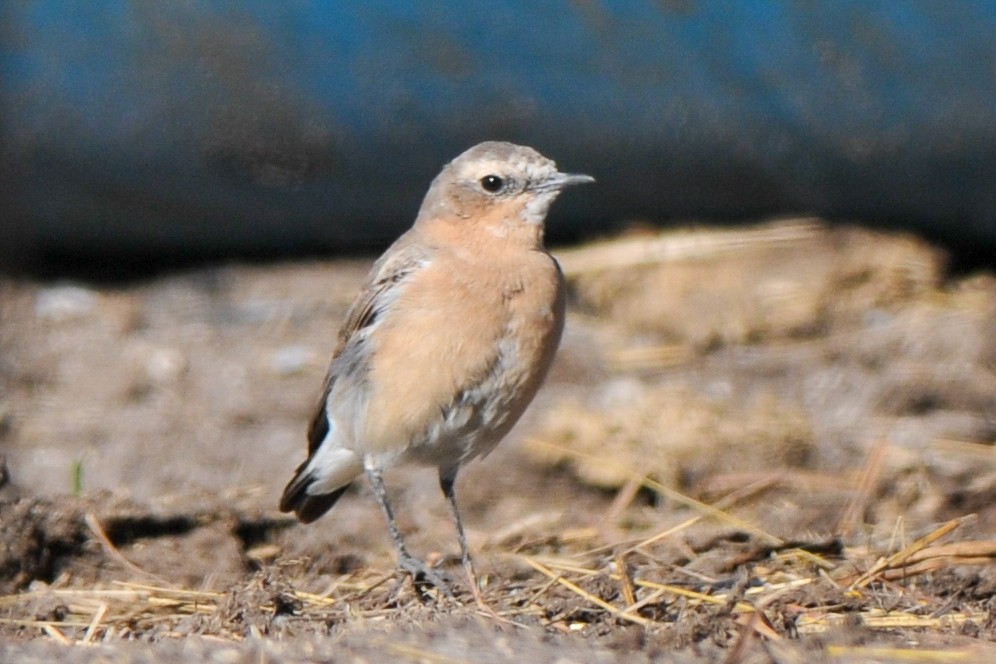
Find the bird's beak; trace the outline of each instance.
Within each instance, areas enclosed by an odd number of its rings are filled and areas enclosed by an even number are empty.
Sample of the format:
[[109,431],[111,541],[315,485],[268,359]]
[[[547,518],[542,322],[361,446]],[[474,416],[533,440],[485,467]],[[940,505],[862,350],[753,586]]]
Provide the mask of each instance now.
[[588,175],[581,174],[561,173],[558,172],[545,180],[540,184],[539,188],[547,190],[561,190],[568,187],[595,182],[594,178]]

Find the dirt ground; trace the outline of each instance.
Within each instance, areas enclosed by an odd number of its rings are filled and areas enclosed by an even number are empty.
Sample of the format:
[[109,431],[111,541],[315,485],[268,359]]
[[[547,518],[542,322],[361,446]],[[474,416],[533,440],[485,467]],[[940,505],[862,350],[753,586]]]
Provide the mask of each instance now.
[[556,251],[572,284],[567,335],[551,377],[523,421],[495,453],[463,470],[457,487],[487,609],[475,604],[457,558],[458,546],[432,470],[402,466],[386,476],[411,548],[452,576],[456,597],[421,592],[393,572],[393,553],[379,509],[363,482],[317,523],[304,527],[276,510],[277,497],[305,452],[304,432],[339,324],[370,262],[362,260],[208,267],[120,285],[0,279],[0,661],[5,662],[603,662],[803,662],[996,661],[996,277],[991,273],[949,274],[942,252],[910,237],[797,219],[738,230],[634,231],[618,239]]

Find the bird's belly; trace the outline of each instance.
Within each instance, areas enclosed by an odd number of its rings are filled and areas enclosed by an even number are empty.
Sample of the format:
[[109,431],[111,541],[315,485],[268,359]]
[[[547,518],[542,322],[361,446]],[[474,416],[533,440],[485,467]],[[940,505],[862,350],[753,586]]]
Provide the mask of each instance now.
[[443,467],[457,467],[473,458],[487,454],[493,449],[518,417],[518,414],[501,405],[500,395],[483,387],[471,391],[440,413],[440,417],[420,436],[412,440],[401,460],[422,464]]
[[460,392],[452,402],[439,410],[439,416],[419,435],[413,439],[397,460],[441,467],[457,467],[474,458],[488,454],[517,422],[534,394],[535,371],[537,364],[533,357],[523,363],[520,353],[527,350],[510,339],[498,343],[499,349],[495,365],[479,383]]

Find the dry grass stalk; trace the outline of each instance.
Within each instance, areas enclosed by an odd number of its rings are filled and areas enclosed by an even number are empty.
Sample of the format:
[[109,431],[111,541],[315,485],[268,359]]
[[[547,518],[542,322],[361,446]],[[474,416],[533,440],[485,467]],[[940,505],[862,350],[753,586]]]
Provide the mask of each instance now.
[[145,571],[127,559],[113,544],[94,513],[88,511],[84,517],[84,521],[97,539],[101,546],[110,557],[118,562],[128,570],[133,573],[145,577],[152,578],[166,586],[165,581]]
[[107,603],[101,603],[94,615],[93,619],[87,629],[82,640],[82,643],[90,643],[96,631],[107,611],[108,607]]
[[931,546],[915,552],[910,555],[906,562],[915,563],[927,560],[932,558],[961,559],[976,561],[975,564],[983,564],[996,557],[996,541],[965,541]]
[[396,655],[421,662],[426,662],[430,664],[470,664],[472,660],[468,660],[454,657],[430,651],[406,644],[394,643],[388,646],[389,650]]
[[911,556],[958,528],[964,518],[960,518],[949,521],[925,536],[917,540],[904,549],[886,558],[882,559],[870,569],[851,584],[850,589],[855,590],[865,587],[874,580],[881,572],[903,566]]
[[[728,509],[743,499],[755,495],[758,491],[762,491],[771,485],[773,478],[769,475],[751,484],[741,485],[738,489],[719,500],[712,507],[722,510]],[[703,519],[705,515],[698,515],[645,539],[621,552],[627,554],[644,548],[688,528]]]
[[880,574],[884,580],[894,580],[942,569],[954,565],[989,565],[996,561],[996,541],[967,541],[925,548],[912,554],[898,568],[883,570]]
[[612,605],[598,597],[586,591],[579,586],[555,573],[540,563],[528,557],[523,557],[522,560],[539,572],[551,579],[555,579],[557,583],[585,599],[587,601],[609,612],[618,618],[646,626],[653,622],[640,616],[628,613]]
[[51,623],[42,623],[42,628],[45,633],[63,645],[69,646],[73,644],[73,641],[67,637]]
[[943,438],[939,438],[932,441],[931,447],[942,453],[964,456],[983,463],[996,464],[996,446],[991,442],[978,442],[958,440]]
[[658,344],[647,346],[634,346],[610,347],[605,349],[604,356],[607,365],[612,371],[621,372],[657,370],[681,366],[687,363],[696,356],[695,350],[690,344]]
[[607,270],[627,269],[669,261],[692,260],[715,257],[753,246],[771,246],[808,240],[826,231],[817,218],[799,218],[801,219],[777,221],[750,229],[675,231],[665,232],[653,237],[626,238],[590,244],[582,248],[556,251],[557,256],[566,277],[571,278],[583,274]]
[[932,650],[880,647],[854,646],[830,646],[826,649],[828,655],[835,658],[852,658],[859,661],[882,660],[898,662],[921,662],[925,663],[965,661],[982,661],[977,659],[979,653],[968,649],[958,650],[947,649],[941,650]]
[[879,439],[869,453],[854,491],[852,498],[848,502],[838,520],[835,532],[845,536],[850,534],[862,519],[868,503],[871,498],[880,478],[883,464],[889,445],[885,439]]
[[630,572],[625,560],[624,554],[617,554],[614,559],[615,564],[622,582],[622,591],[623,597],[628,606],[635,605],[637,601],[634,590],[632,580],[630,577]]
[[[952,614],[939,618],[902,613],[889,613],[873,609],[858,613],[863,627],[879,630],[900,629],[940,629],[945,627],[956,626],[969,622],[983,623],[987,616],[982,612]],[[811,616],[802,615],[796,625],[799,632],[809,634],[825,632],[829,629],[842,626],[853,620],[853,614],[833,613]]]
[[549,448],[564,456],[582,458],[587,461],[615,468],[619,473],[638,480],[641,485],[660,495],[731,526],[751,533],[772,546],[781,546],[783,541],[751,523],[730,514],[722,509],[709,505],[634,471],[624,465],[609,459],[597,457],[569,447],[530,436],[525,441],[527,445]]

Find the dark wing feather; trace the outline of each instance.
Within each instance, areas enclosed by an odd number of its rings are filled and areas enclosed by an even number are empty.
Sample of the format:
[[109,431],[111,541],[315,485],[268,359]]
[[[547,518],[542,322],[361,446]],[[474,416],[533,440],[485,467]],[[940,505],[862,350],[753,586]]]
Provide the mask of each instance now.
[[283,512],[295,512],[300,521],[306,524],[316,520],[330,509],[347,490],[349,485],[340,488],[328,494],[308,494],[307,489],[310,484],[309,480],[302,481],[303,476],[298,473],[295,478],[286,488],[281,498],[279,509]]
[[328,397],[336,380],[337,359],[350,344],[357,341],[359,332],[373,324],[386,305],[392,300],[392,291],[425,264],[432,252],[423,245],[412,243],[410,234],[405,234],[375,264],[360,294],[349,309],[345,322],[338,335],[338,342],[331,359],[321,395],[308,429],[308,450],[310,457],[329,433],[329,425],[326,406]]
[[352,367],[360,366],[359,360],[344,364],[337,360],[346,353],[353,358],[364,358],[360,348],[350,349],[350,345],[362,343],[361,331],[373,324],[379,315],[393,300],[397,293],[396,288],[413,273],[423,266],[430,253],[426,248],[412,244],[410,234],[401,238],[375,265],[360,295],[350,308],[346,321],[339,333],[338,340],[325,380],[321,398],[309,425],[308,436],[308,459],[298,467],[292,479],[284,490],[279,506],[283,512],[294,511],[302,522],[310,523],[328,511],[347,489],[348,485],[326,494],[312,494],[307,491],[315,479],[312,473],[306,472],[311,459],[331,429],[325,405],[340,372],[349,373]]

